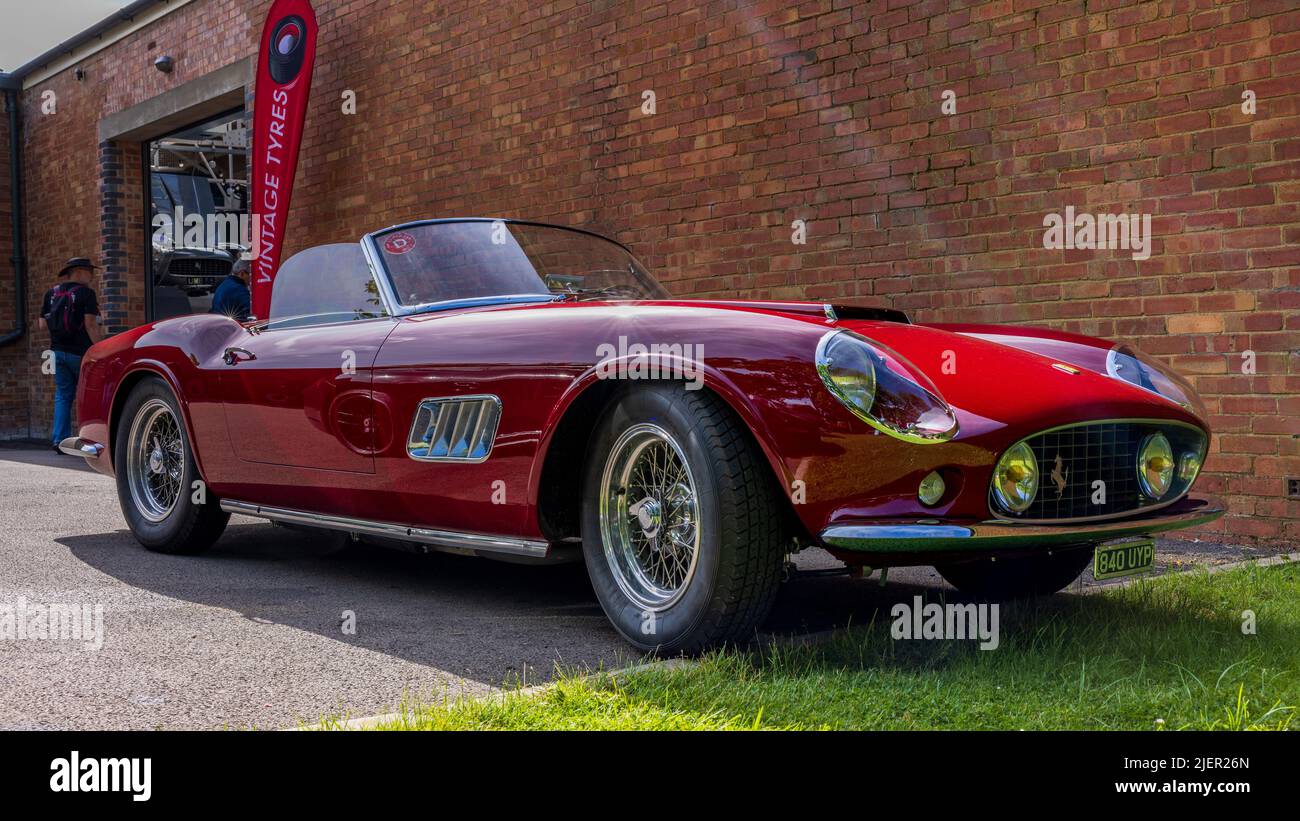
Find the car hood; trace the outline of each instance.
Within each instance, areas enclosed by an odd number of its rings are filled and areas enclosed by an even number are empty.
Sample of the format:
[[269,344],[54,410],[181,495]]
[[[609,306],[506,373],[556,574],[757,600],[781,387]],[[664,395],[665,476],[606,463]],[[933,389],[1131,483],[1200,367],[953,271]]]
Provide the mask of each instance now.
[[1162,419],[1194,424],[1208,430],[1207,421],[1173,400],[1110,376],[1106,369],[1106,355],[1113,345],[1102,340],[1043,332],[1037,329],[1027,336],[1019,329],[981,328],[979,332],[932,326],[843,321],[836,323],[892,348],[929,377],[945,399],[958,411],[963,430],[973,432],[990,423],[1023,426],[1030,429],[1042,429],[1074,421],[1110,419]]
[[1069,422],[1093,419],[1164,419],[1194,424],[1208,430],[1207,421],[1174,401],[1108,375],[1105,358],[1115,344],[1105,340],[1040,328],[950,324],[912,325],[903,313],[887,309],[819,303],[736,300],[693,300],[661,304],[751,312],[815,325],[819,330],[848,329],[891,348],[929,378],[946,401],[957,411],[962,431],[967,435],[1008,425],[1037,430]]

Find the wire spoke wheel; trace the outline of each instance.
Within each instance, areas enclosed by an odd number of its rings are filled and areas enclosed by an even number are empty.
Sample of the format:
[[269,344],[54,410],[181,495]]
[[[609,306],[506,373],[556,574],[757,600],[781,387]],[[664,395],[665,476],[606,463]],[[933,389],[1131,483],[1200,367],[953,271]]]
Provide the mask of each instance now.
[[627,597],[647,611],[661,611],[676,602],[690,585],[698,560],[700,539],[698,494],[685,454],[671,434],[657,425],[645,423],[629,427],[615,442],[604,467],[600,488],[600,523],[604,554],[617,584]]
[[185,462],[184,442],[177,418],[168,403],[156,398],[146,402],[135,415],[128,437],[127,466],[127,477],[131,498],[138,512],[150,522],[161,522],[172,512],[181,493]]

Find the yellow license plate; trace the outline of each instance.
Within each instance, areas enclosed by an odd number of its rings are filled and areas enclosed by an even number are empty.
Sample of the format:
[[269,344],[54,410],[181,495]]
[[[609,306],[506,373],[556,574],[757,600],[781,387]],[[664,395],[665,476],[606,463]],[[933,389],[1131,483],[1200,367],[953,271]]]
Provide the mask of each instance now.
[[1153,569],[1155,552],[1154,541],[1150,539],[1143,539],[1097,545],[1095,550],[1093,576],[1099,580],[1114,578],[1147,572]]

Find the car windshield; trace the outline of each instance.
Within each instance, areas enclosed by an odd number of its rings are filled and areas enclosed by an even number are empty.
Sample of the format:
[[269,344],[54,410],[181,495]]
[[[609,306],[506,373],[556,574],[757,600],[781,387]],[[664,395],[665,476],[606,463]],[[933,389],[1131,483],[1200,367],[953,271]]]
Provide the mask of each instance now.
[[550,301],[559,298],[586,299],[664,299],[670,295],[629,252],[614,242],[580,231],[532,224],[485,220],[418,224],[394,228],[373,237],[394,295],[401,306],[409,308],[468,300]]

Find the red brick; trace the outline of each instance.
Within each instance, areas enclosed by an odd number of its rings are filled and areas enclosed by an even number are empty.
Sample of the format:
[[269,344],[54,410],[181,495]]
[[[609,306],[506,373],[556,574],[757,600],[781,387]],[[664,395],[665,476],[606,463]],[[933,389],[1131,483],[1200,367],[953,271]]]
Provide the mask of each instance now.
[[[1116,0],[1003,0],[969,3],[804,4],[703,2],[651,7],[622,0],[599,4],[453,4],[401,1],[314,0],[321,25],[318,62],[286,253],[417,217],[484,214],[527,217],[595,228],[628,244],[680,295],[860,299],[912,310],[918,320],[1033,323],[1129,338],[1194,373],[1229,452],[1214,453],[1202,482],[1212,489],[1229,477],[1259,479],[1295,456],[1284,419],[1299,417],[1300,375],[1287,336],[1300,330],[1300,147],[1300,12],[1288,1],[1130,3]],[[269,0],[196,0],[83,60],[83,82],[64,70],[24,94],[30,308],[63,257],[102,251],[96,128],[101,119],[251,54]],[[1042,216],[1069,205],[1090,213],[1151,213],[1156,237],[1149,260],[1136,261],[1128,251],[1043,250]],[[44,434],[50,390],[34,369],[45,338],[34,331],[19,345],[0,350],[0,436]],[[1279,481],[1234,485],[1235,516],[1205,531],[1253,540],[1300,534],[1295,505],[1280,504]],[[123,246],[134,275],[126,294],[131,323],[143,322],[144,219],[129,212]],[[0,316],[14,316],[7,230],[0,230]],[[809,243],[794,254],[781,238],[794,214],[813,220]],[[1232,356],[1255,344],[1261,373],[1243,376]],[[0,117],[0,225],[7,207],[4,120]],[[59,93],[59,117],[42,118],[36,102],[44,89]],[[338,94],[355,89],[361,112],[353,119],[338,114]],[[660,114],[640,115],[642,89],[656,90]],[[957,116],[938,112],[943,90],[957,91]],[[1258,93],[1255,115],[1240,112],[1240,94],[1249,87]],[[172,76],[151,68],[163,50],[177,59]],[[140,203],[139,180],[129,181],[122,201]],[[138,146],[124,145],[125,164],[136,163]],[[736,25],[738,13],[762,25]]]

